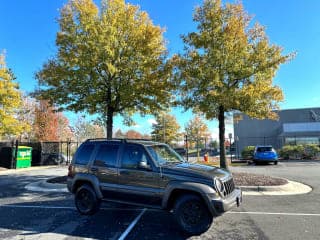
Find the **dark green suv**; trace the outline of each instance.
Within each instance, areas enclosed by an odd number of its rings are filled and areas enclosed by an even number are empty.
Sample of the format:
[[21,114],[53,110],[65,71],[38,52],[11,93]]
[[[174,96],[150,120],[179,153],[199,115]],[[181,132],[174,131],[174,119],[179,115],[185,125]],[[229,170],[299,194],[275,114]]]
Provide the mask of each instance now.
[[75,194],[75,205],[81,214],[90,215],[98,211],[101,201],[105,200],[137,205],[150,208],[159,208],[173,212],[174,216],[182,230],[192,234],[199,234],[206,231],[210,226],[214,217],[218,216],[235,206],[239,206],[242,200],[242,194],[240,189],[235,187],[231,173],[223,169],[197,164],[191,164],[186,161],[166,144],[149,141],[135,140],[113,140],[91,139],[83,143],[78,149],[69,168],[68,177],[68,188],[70,192]]

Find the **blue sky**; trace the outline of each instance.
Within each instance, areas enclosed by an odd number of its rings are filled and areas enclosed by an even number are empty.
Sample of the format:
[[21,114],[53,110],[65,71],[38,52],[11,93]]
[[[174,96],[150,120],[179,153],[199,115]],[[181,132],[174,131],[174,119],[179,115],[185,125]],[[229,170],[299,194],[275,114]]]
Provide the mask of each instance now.
[[[244,7],[254,19],[264,25],[271,42],[283,46],[285,53],[297,51],[297,58],[286,64],[281,66],[275,79],[275,83],[283,89],[285,96],[285,100],[281,105],[282,109],[310,107],[319,107],[320,103],[320,15],[320,0],[303,1],[299,0],[243,0]],[[39,70],[44,62],[55,54],[55,37],[58,27],[56,19],[59,15],[59,10],[67,0],[30,0],[26,1],[16,0],[3,0],[0,6],[0,51],[5,50],[7,65],[13,69],[22,90],[28,92],[32,91],[36,85],[34,73]],[[183,45],[179,36],[195,30],[196,26],[192,21],[192,14],[195,6],[201,4],[202,0],[163,0],[159,1],[149,0],[130,0],[129,3],[139,4],[142,10],[147,11],[155,24],[166,28],[165,36],[168,42],[168,49],[171,54],[183,50]],[[136,130],[146,133],[150,131],[150,122],[152,122],[152,115],[144,118],[136,116]],[[180,109],[175,109],[174,112],[182,128],[191,116],[191,112],[181,113]],[[214,136],[217,134],[217,121],[209,121],[209,126]],[[115,123],[115,128],[123,127],[118,117]],[[232,131],[232,127],[228,125],[226,133]]]

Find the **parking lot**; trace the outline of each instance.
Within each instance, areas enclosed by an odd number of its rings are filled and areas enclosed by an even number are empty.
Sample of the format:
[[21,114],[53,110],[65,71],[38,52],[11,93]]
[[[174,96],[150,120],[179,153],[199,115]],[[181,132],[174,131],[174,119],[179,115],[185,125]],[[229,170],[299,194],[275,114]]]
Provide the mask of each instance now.
[[320,239],[320,197],[319,182],[320,163],[314,162],[304,163],[296,162],[294,163],[281,163],[276,166],[272,165],[262,166],[248,166],[232,168],[233,171],[257,173],[281,177],[304,183],[312,187],[313,191],[305,195],[282,196],[256,196],[244,195],[242,206],[214,220],[212,227],[205,233],[200,236],[186,236],[179,231],[170,213],[158,210],[146,209],[117,204],[103,203],[102,210],[93,216],[81,216],[75,209],[72,195],[66,192],[37,192],[26,190],[25,186],[31,183],[55,176],[66,174],[66,168],[43,169],[0,175],[0,239],[7,239]]

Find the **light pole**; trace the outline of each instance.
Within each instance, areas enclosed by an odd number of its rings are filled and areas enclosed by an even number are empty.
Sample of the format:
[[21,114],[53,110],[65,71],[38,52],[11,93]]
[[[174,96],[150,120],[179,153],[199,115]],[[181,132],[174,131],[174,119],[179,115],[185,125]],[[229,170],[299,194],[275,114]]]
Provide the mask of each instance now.
[[229,146],[230,160],[232,164],[232,158],[231,145],[232,137],[232,133],[229,133]]
[[236,154],[239,161],[239,137],[237,136],[235,137],[236,145]]
[[164,144],[166,141],[165,140],[166,136],[165,135],[165,118],[163,114],[163,140]]
[[189,152],[188,154],[189,150],[189,148],[188,144],[189,146],[188,141],[188,137],[189,136],[185,135],[185,141],[186,151],[187,163],[189,160]]

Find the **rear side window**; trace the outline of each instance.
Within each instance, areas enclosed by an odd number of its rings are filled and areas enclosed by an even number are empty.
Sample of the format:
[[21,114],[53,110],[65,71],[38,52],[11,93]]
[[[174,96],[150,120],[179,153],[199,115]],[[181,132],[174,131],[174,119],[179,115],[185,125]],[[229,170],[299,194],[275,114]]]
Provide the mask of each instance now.
[[95,166],[108,167],[116,167],[117,157],[118,155],[119,145],[104,144],[100,145],[100,146],[96,157],[94,163]]
[[91,155],[94,149],[94,145],[86,145],[82,147],[81,147],[78,152],[76,157],[75,164],[86,165],[87,165],[90,160]]

